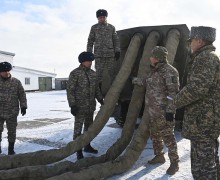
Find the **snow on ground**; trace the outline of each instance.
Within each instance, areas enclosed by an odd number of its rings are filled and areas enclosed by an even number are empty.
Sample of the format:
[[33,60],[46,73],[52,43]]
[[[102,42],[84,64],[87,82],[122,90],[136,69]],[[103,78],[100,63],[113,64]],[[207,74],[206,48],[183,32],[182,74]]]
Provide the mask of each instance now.
[[[15,146],[16,153],[23,153],[62,147],[71,141],[73,136],[74,118],[70,113],[66,96],[66,90],[60,91],[38,92],[31,92],[27,93],[28,107],[27,114],[24,116],[19,115],[18,119],[17,136],[17,140]],[[166,171],[169,166],[169,160],[166,147],[164,148],[165,152],[166,163],[159,165],[150,165],[146,162],[153,158],[153,154],[152,141],[149,139],[144,150],[137,161],[130,170],[122,174],[108,178],[110,180],[121,179],[136,180],[138,179],[143,180],[148,179],[146,180],[160,179],[165,180],[169,179],[188,180],[193,179],[190,170],[190,144],[188,140],[182,138],[180,133],[176,131],[176,136],[178,144],[178,151],[180,158],[180,170],[175,175],[171,176],[165,175]],[[115,124],[115,119],[110,118],[106,125],[96,138],[92,141],[92,145],[100,151],[97,155],[84,153],[84,157],[98,156],[105,153],[108,148],[119,138],[122,130],[121,128],[114,128],[108,125]],[[2,149],[3,153],[7,154],[7,148],[8,144],[7,139],[7,131],[5,127],[2,142]],[[75,154],[66,158],[67,160],[76,161],[76,157]],[[98,103],[96,114],[100,107]]]

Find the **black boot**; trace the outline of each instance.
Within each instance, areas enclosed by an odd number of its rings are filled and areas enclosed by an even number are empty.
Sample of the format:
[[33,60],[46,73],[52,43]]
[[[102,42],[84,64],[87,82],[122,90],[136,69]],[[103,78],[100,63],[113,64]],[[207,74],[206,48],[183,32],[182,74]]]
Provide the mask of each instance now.
[[97,150],[92,147],[91,147],[90,143],[84,148],[84,152],[92,153],[97,154],[98,152],[98,150]]
[[15,142],[9,142],[8,151],[8,155],[14,155],[15,154],[14,147]]
[[0,155],[2,153],[1,146],[0,144]]
[[76,152],[77,158],[77,160],[85,158],[84,157],[82,151],[83,150],[80,150]]

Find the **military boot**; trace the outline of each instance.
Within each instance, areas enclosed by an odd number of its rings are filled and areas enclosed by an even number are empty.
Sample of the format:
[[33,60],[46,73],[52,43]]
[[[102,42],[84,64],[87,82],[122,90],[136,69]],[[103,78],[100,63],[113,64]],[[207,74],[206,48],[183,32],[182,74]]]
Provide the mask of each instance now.
[[82,151],[83,150],[80,150],[76,152],[77,158],[77,160],[83,159],[84,157]]
[[166,174],[170,175],[174,175],[179,169],[179,167],[178,162],[173,162],[169,165],[171,166],[167,169]]
[[8,155],[14,155],[15,154],[14,147],[15,142],[9,142],[8,151]]
[[2,152],[1,147],[1,143],[0,146],[0,155]]
[[98,153],[98,150],[94,149],[90,144],[90,142],[86,147],[85,145],[84,152],[86,152],[96,154]]
[[156,155],[153,159],[148,161],[149,164],[154,164],[161,163],[165,163],[165,159],[164,154],[160,154],[162,155]]

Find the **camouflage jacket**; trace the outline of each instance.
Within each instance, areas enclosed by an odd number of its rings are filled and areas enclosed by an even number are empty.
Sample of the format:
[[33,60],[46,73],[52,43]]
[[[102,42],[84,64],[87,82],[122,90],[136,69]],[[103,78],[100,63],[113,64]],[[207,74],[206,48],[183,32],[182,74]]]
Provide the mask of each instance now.
[[93,52],[93,45],[94,47],[94,51],[95,57],[113,57],[115,56],[115,52],[120,52],[120,46],[119,39],[114,26],[108,23],[104,24],[98,23],[91,27],[90,33],[88,38],[87,47],[87,51],[89,52]]
[[[190,139],[200,139],[210,137],[219,137],[216,134],[217,123],[220,123],[220,61],[218,56],[214,52],[216,48],[212,45],[207,45],[196,52],[191,58],[188,64],[189,71],[187,77],[187,83],[180,92],[179,92],[174,100],[177,108],[185,107],[183,126],[183,130],[182,131],[183,137]],[[218,131],[220,131],[220,126],[218,126]]]
[[95,111],[96,105],[96,103],[95,98],[100,101],[102,98],[102,96],[96,80],[96,72],[83,66],[84,65],[80,65],[79,67],[75,69],[70,73],[69,78],[67,85],[67,96],[68,102],[70,107],[74,105],[78,107],[81,113],[82,112],[88,111],[92,112]]
[[15,117],[18,116],[19,112],[19,104],[21,108],[27,108],[27,101],[25,92],[23,87],[21,83],[18,79],[12,77],[6,80],[1,77],[0,78],[0,116],[3,118]]
[[142,80],[143,85],[147,86],[146,87],[145,103],[148,105],[149,109],[149,113],[152,120],[156,120],[160,118],[164,118],[166,112],[175,114],[176,110],[172,100],[170,100],[166,97],[174,98],[179,89],[179,76],[178,72],[174,67],[169,64],[165,63],[159,63],[155,66],[157,67],[152,67],[151,75],[145,80]]

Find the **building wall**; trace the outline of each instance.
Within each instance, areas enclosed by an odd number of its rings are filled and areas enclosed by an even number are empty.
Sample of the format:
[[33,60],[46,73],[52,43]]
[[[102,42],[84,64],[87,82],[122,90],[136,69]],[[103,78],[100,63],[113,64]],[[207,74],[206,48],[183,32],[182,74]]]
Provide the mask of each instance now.
[[[56,89],[55,88],[55,80],[56,74],[32,69],[22,67],[14,66],[11,72],[12,76],[20,80],[25,90],[28,91],[39,90],[39,78],[42,78],[47,79],[47,83],[49,83],[44,86],[46,86],[49,84],[50,88],[47,88],[51,90],[51,84],[52,86],[52,90]],[[13,58],[15,55],[16,54],[0,50],[0,62],[2,62],[6,61],[12,64],[13,66]]]
[[[39,76],[35,74],[32,74],[24,72],[17,72],[13,70],[12,69],[11,73],[13,77],[15,77],[20,80],[25,90],[39,90],[39,84],[38,80]],[[25,84],[25,78],[30,78],[30,84]]]
[[[15,66],[12,70],[11,72],[12,76],[20,80],[25,90],[28,91],[39,90],[39,78],[42,77],[51,77],[52,81],[52,89],[55,89],[55,74],[51,75],[45,72],[44,74],[43,72],[39,73],[39,71],[31,70],[24,68],[17,67]],[[28,83],[28,78],[30,84],[26,84]],[[26,83],[25,81],[26,78]]]

